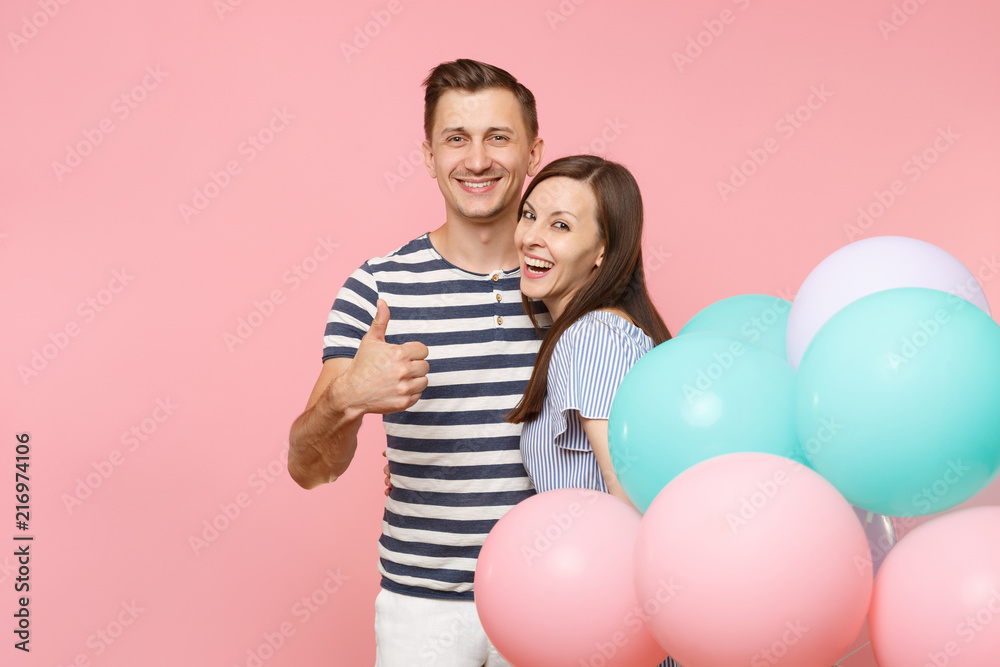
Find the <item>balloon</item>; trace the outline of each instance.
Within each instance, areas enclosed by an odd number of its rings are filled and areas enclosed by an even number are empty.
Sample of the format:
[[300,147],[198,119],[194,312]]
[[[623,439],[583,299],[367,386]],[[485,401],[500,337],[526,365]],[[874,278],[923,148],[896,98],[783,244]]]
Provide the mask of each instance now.
[[790,302],[780,297],[756,294],[744,294],[726,298],[709,305],[700,311],[685,324],[678,335],[700,332],[712,331],[728,333],[758,344],[781,357],[786,358],[786,333]]
[[477,610],[485,632],[501,655],[518,667],[576,667],[594,664],[619,667],[653,667],[667,656],[643,624],[643,610],[638,606],[633,585],[632,555],[641,516],[630,504],[603,492],[566,488],[540,493],[519,503],[496,523],[480,551],[474,582]]
[[[642,519],[635,545],[635,584],[639,601],[662,600],[661,608],[647,620],[647,626],[678,663],[691,667],[731,667],[735,665],[801,667],[829,667],[847,653],[865,620],[872,591],[869,547],[862,527],[848,502],[825,480],[805,465],[772,454],[745,452],[724,455],[705,461],[680,474],[657,496]],[[668,587],[671,595],[664,601],[662,591]]]
[[800,442],[811,466],[836,486],[852,503],[867,510],[896,517],[922,516],[953,508],[982,490],[996,476],[1000,461],[1000,328],[988,315],[965,300],[940,291],[923,288],[900,288],[878,292],[853,302],[833,316],[817,334],[803,358],[796,379],[796,421]]
[[787,360],[797,369],[808,345],[823,324],[835,313],[857,299],[878,291],[901,287],[923,287],[946,291],[968,300],[988,314],[990,310],[985,295],[973,274],[957,259],[945,251],[927,242],[900,236],[883,236],[861,240],[841,248],[827,257],[810,272],[797,293],[789,314],[787,332]]
[[861,508],[855,507],[855,512],[861,522],[867,537],[872,558],[872,573],[876,575],[889,551],[896,545],[898,536],[896,527],[893,518],[867,511]]
[[881,667],[921,667],[928,665],[955,667],[993,667],[1000,662],[1000,507],[974,507],[955,511],[932,519],[910,532],[889,555],[875,581],[869,624],[875,658]]
[[609,447],[615,472],[628,497],[643,512],[659,491],[675,476],[696,463],[720,454],[742,451],[762,451],[804,460],[794,428],[794,373],[783,359],[759,346],[727,333],[701,332],[676,337],[652,349],[631,368],[615,394],[609,417]]

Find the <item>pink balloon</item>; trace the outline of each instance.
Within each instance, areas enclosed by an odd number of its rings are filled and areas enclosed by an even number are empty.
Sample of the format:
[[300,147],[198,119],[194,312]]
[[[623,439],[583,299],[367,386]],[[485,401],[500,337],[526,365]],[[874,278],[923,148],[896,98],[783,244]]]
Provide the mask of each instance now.
[[948,292],[971,302],[989,315],[990,310],[984,293],[975,276],[955,257],[935,245],[914,238],[895,236],[881,236],[860,240],[843,247],[828,256],[809,273],[797,293],[789,313],[786,335],[787,358],[791,366],[797,369],[807,347],[823,324],[838,311],[852,302],[874,292],[901,287],[924,287]]
[[[687,667],[775,667],[830,667],[846,654],[865,621],[872,590],[871,556],[865,532],[850,503],[828,482],[812,469],[785,458],[765,453],[735,453],[708,459],[681,473],[659,493],[642,519],[635,549],[636,590],[639,601],[661,599],[663,609],[646,622],[651,631],[677,662]],[[671,589],[670,599],[662,601],[661,592]]]
[[645,613],[635,598],[632,565],[634,543],[641,516],[634,507],[610,495],[596,491],[568,488],[544,492],[519,503],[495,524],[480,552],[474,581],[477,611],[486,633],[499,652],[516,667],[579,667],[584,666],[655,667],[667,654],[656,642],[644,625]]
[[951,512],[934,518],[907,534],[886,558],[875,582],[869,622],[875,656],[880,667],[996,667],[1000,662],[1000,507],[976,507]]

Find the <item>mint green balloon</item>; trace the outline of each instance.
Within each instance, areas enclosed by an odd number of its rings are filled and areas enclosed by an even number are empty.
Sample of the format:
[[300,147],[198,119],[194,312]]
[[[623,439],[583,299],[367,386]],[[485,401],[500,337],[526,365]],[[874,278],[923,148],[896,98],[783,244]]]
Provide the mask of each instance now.
[[677,335],[713,331],[727,333],[743,338],[762,346],[781,357],[786,359],[786,332],[791,302],[779,297],[757,294],[744,294],[726,298],[711,304],[700,311],[687,322]]
[[794,371],[782,357],[736,336],[717,332],[700,332],[678,336],[652,349],[632,367],[616,391],[609,417],[609,447],[615,472],[631,502],[643,513],[662,488],[681,472],[700,462],[719,455],[738,452],[764,452],[804,461],[794,429]]
[[880,291],[854,301],[833,315],[819,330],[804,353],[796,378],[796,429],[808,463],[839,489],[851,503],[873,512],[893,516],[923,516],[953,508],[982,490],[1000,470],[1000,326],[979,308],[956,296],[933,289],[908,287]]

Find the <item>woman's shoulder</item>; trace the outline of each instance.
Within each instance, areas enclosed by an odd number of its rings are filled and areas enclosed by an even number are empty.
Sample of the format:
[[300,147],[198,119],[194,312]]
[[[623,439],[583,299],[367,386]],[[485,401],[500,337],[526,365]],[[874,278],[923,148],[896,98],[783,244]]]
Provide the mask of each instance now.
[[609,329],[624,329],[637,328],[625,312],[600,309],[587,311],[582,315],[566,329],[566,332],[578,332],[601,331]]
[[556,344],[556,349],[563,353],[596,345],[610,345],[621,348],[636,348],[644,352],[652,348],[652,340],[621,311],[601,310],[593,310],[587,312],[567,328],[562,337]]
[[[633,319],[625,311],[618,308],[611,307],[609,308],[603,308],[590,311],[596,317],[602,321],[608,321],[622,320],[631,326],[636,327]],[[607,316],[612,316],[611,320]]]
[[601,320],[600,316],[596,315],[596,311],[587,311],[565,329],[561,337],[556,342],[555,349],[564,352],[595,338],[603,334],[609,333],[607,327]]

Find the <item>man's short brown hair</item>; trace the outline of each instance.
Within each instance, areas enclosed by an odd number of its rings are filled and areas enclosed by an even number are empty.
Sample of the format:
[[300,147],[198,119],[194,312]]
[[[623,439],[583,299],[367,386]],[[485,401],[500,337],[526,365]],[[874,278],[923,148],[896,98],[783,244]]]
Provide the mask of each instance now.
[[506,71],[492,65],[469,59],[459,59],[452,62],[442,63],[433,69],[423,83],[425,91],[424,129],[426,138],[430,141],[438,99],[449,90],[460,90],[473,93],[483,89],[498,88],[509,90],[514,94],[519,103],[525,125],[532,140],[538,136],[538,125],[536,105],[534,95],[527,88]]

